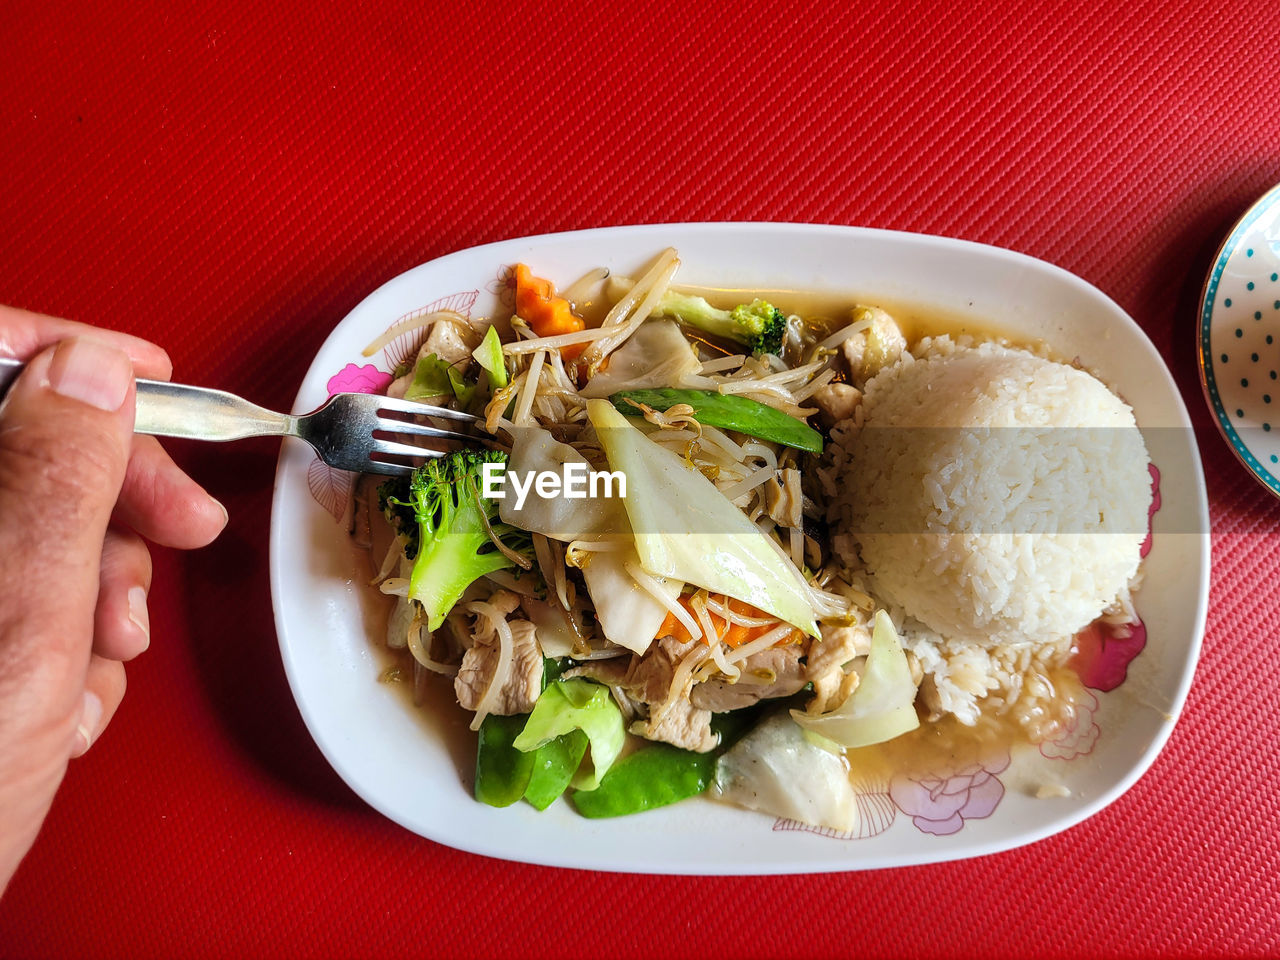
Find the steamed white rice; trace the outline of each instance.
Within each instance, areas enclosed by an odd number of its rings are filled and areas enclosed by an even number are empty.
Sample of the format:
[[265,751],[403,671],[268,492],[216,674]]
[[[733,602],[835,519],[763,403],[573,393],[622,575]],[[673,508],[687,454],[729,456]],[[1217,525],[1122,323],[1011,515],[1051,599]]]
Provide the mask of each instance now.
[[1151,495],[1147,453],[1130,408],[1095,377],[1075,367],[994,343],[961,344],[944,337],[926,341],[868,382],[859,419],[834,430],[826,478],[836,553],[851,570],[861,573],[869,591],[903,621],[904,642],[920,662],[933,708],[972,723],[981,707],[1016,710],[1069,657],[1072,636],[1105,613],[1129,609],[1129,585],[1137,573]]

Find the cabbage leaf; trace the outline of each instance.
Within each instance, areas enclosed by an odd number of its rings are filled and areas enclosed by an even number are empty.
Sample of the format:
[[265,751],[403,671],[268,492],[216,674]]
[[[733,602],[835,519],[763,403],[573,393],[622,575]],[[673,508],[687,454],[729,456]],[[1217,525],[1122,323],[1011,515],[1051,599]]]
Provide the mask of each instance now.
[[[636,552],[630,549],[623,551],[597,551],[586,554],[581,569],[596,617],[607,639],[640,655],[645,653],[667,616],[668,608],[639,585],[626,569],[627,562],[638,563]],[[681,594],[683,582],[662,577],[654,577],[661,591],[672,603]]]
[[801,728],[786,713],[778,712],[764,720],[722,756],[717,763],[712,789],[712,796],[737,805],[810,824],[842,831],[853,831],[860,825],[857,797],[849,778],[844,758],[810,742]]
[[846,748],[856,748],[890,740],[919,726],[919,719],[914,706],[916,686],[912,679],[909,665],[892,622],[885,611],[880,610],[875,614],[870,651],[858,685],[850,696],[833,711],[817,716],[794,710],[790,711],[796,722],[809,731]]
[[472,356],[487,373],[491,391],[496,391],[507,386],[509,381],[500,338],[495,327],[490,326],[479,346],[473,351]]
[[475,394],[475,384],[466,384],[460,371],[443,359],[433,353],[418,359],[415,367],[413,379],[406,390],[404,398],[411,401],[424,401],[452,394],[461,407],[465,407]]
[[[572,498],[557,494],[545,497],[538,494],[534,483],[529,485],[526,499],[518,509],[513,484],[506,482],[504,497],[498,500],[500,518],[504,523],[560,541],[605,539],[614,536],[626,536],[628,532],[626,514],[619,497],[594,497]],[[513,444],[506,472],[523,477],[546,471],[564,476],[565,464],[580,464],[590,470],[591,463],[571,446],[556,440],[547,430],[536,426],[523,426],[513,429]]]
[[595,788],[616,759],[623,746],[626,734],[623,718],[607,687],[582,677],[549,683],[539,697],[523,729],[512,744],[517,750],[531,753],[551,741],[576,729],[586,734],[590,748],[590,771],[580,770],[572,783],[576,788],[590,790]]
[[699,371],[702,363],[676,323],[668,320],[647,322],[620,347],[609,356],[608,366],[593,376],[581,392],[586,398],[605,398],[618,391],[683,385],[686,377]]
[[695,585],[754,605],[815,637],[819,636],[805,584],[798,570],[770,543],[764,533],[695,468],[649,438],[606,400],[589,400],[587,409],[611,468],[626,475],[626,494],[623,500],[642,568],[652,574]]

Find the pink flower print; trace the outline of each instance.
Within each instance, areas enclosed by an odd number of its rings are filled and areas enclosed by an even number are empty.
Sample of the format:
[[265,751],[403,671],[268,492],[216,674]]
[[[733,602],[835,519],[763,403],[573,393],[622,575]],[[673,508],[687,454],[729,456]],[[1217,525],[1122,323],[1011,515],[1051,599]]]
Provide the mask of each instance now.
[[1149,466],[1149,472],[1152,478],[1152,500],[1149,507],[1147,536],[1140,548],[1140,556],[1145,558],[1152,548],[1152,521],[1155,513],[1159,510],[1161,505],[1160,482],[1160,474],[1158,469],[1152,462]]
[[1076,649],[1069,664],[1087,687],[1104,692],[1116,689],[1125,681],[1129,665],[1145,647],[1147,636],[1145,625],[1139,620],[1129,624],[1115,624],[1100,620],[1081,631],[1075,638]]
[[[1140,620],[1127,624],[1116,624],[1099,620],[1083,630],[1075,638],[1076,650],[1072,657],[1071,665],[1085,686],[1104,692],[1116,689],[1125,681],[1129,665],[1145,647],[1147,636],[1145,625]],[[1152,480],[1152,497],[1148,517],[1148,534],[1140,549],[1140,556],[1146,557],[1152,546],[1151,520],[1161,506],[1160,473],[1153,463],[1148,467]]]
[[948,774],[916,776],[897,775],[891,780],[889,790],[891,798],[902,812],[911,817],[915,826],[923,832],[939,836],[951,835],[959,831],[967,819],[979,819],[991,816],[1004,794],[1004,787],[996,775],[1006,769],[1009,763],[1010,755],[1006,752]]
[[327,386],[328,393],[332,395],[345,392],[353,393],[382,394],[393,380],[392,375],[381,370],[371,364],[360,366],[349,362],[343,369],[329,379]]
[[1070,723],[1064,725],[1060,734],[1054,740],[1041,743],[1039,748],[1042,755],[1048,758],[1068,760],[1091,753],[1100,734],[1100,728],[1093,718],[1099,705],[1096,697],[1087,690],[1081,690],[1082,696],[1075,699]]

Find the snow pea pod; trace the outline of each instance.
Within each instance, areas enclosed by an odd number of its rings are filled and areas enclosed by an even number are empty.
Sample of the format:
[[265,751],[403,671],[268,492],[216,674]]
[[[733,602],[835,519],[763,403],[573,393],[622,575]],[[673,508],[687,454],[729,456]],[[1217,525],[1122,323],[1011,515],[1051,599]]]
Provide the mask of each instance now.
[[579,813],[588,818],[603,818],[627,815],[661,807],[698,794],[705,790],[713,777],[716,760],[716,753],[695,753],[664,744],[656,744],[628,756],[613,765],[596,789],[589,791],[577,791],[571,795],[571,800]]
[[526,725],[528,715],[500,716],[491,714],[483,721],[478,738],[475,789],[476,800],[498,807],[511,805],[523,797],[539,810],[544,810],[568,787],[584,756],[588,743],[586,735],[581,730],[574,730],[550,741],[533,751],[525,752],[514,747],[513,743]]
[[538,810],[544,810],[562,794],[569,785],[582,760],[588,744],[588,737],[580,730],[574,730],[543,745],[530,755],[534,758],[532,772],[524,793],[525,799]]
[[483,721],[479,729],[474,793],[477,800],[496,807],[503,807],[513,804],[524,795],[534,771],[535,754],[522,752],[513,746],[513,742],[525,726],[527,715],[501,716],[490,714]]
[[704,390],[656,389],[621,391],[611,396],[610,401],[622,413],[629,416],[640,416],[639,403],[662,412],[681,403],[692,407],[694,417],[705,425],[738,432],[812,453],[821,453],[823,446],[822,435],[802,421],[779,410],[747,397]]

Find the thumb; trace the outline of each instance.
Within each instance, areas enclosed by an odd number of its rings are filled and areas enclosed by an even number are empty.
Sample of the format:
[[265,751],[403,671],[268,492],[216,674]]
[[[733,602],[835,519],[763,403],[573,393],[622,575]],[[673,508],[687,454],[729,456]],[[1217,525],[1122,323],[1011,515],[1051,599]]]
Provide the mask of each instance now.
[[127,466],[134,412],[134,382],[131,362],[123,351],[92,339],[77,337],[63,341],[32,358],[0,407],[0,577],[14,586],[0,611],[0,642],[4,661],[25,660],[18,647],[25,647],[39,659],[64,660],[63,666],[79,670],[81,683],[91,647],[103,539]]
[[5,584],[0,607],[0,825],[0,890],[34,839],[76,743],[75,728],[96,722],[87,712],[94,620],[104,535],[126,469],[133,415],[133,372],[126,354],[92,339],[72,338],[36,356],[18,378],[0,408],[0,583]]

